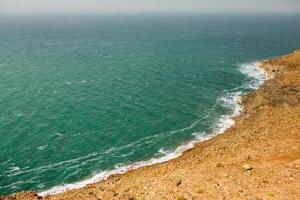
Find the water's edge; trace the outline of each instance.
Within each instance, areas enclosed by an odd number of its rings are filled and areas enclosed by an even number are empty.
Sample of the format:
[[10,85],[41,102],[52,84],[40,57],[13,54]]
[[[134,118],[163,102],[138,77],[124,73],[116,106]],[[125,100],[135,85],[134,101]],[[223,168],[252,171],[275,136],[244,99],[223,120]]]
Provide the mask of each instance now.
[[56,186],[48,190],[42,191],[37,194],[41,196],[46,196],[65,192],[69,190],[82,188],[89,184],[95,183],[106,179],[110,176],[116,174],[122,174],[130,170],[165,162],[176,158],[182,155],[186,151],[194,147],[198,143],[208,140],[218,135],[223,133],[235,124],[233,117],[237,116],[241,113],[242,109],[242,105],[240,103],[240,97],[246,94],[241,89],[249,89],[253,90],[258,88],[264,81],[268,79],[268,75],[264,71],[259,68],[260,63],[258,62],[249,63],[239,64],[239,71],[244,74],[248,76],[251,80],[245,83],[240,87],[232,91],[226,92],[219,100],[223,103],[229,108],[233,110],[231,114],[227,115],[221,115],[219,119],[215,125],[214,124],[214,129],[211,134],[204,136],[200,133],[194,133],[195,139],[189,142],[178,147],[172,152],[166,152],[160,149],[160,152],[165,154],[162,157],[149,159],[151,160],[137,162],[130,165],[122,166],[117,168],[113,170],[100,172],[88,179],[80,181],[73,183]]

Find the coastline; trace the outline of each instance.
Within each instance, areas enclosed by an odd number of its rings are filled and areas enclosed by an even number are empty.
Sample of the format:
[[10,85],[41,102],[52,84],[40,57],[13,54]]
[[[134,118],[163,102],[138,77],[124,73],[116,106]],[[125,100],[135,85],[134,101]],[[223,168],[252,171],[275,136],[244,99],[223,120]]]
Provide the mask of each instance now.
[[[214,125],[213,131],[209,134],[204,134],[201,132],[196,132],[192,134],[195,138],[192,140],[180,145],[176,149],[172,151],[162,152],[164,155],[160,157],[155,157],[148,160],[135,162],[131,164],[119,167],[115,169],[98,173],[87,179],[67,184],[59,185],[44,191],[38,192],[36,193],[40,196],[45,196],[54,195],[66,192],[70,190],[79,189],[84,187],[90,184],[94,184],[101,181],[105,180],[111,176],[123,174],[129,171],[170,161],[179,157],[186,151],[195,147],[199,143],[209,140],[218,135],[223,133],[235,124],[233,118],[238,116],[242,110],[242,106],[240,100],[241,97],[247,93],[242,92],[242,88],[248,90],[253,90],[258,88],[267,78],[266,72],[259,68],[260,61],[252,62],[237,64],[240,72],[250,78],[251,78],[251,82],[245,82],[243,85],[233,89],[233,91],[224,92],[225,94],[216,101],[223,101],[222,105],[228,109],[232,110],[232,112],[225,115],[221,115],[220,117]],[[191,124],[190,126],[183,128],[184,129],[192,127],[194,123],[197,123],[198,119],[197,121]],[[164,151],[163,149],[160,150]]]
[[[254,198],[259,199],[267,198],[284,199],[293,199],[299,196],[300,186],[296,181],[300,176],[299,164],[300,158],[300,147],[299,143],[300,123],[296,120],[300,118],[300,93],[298,89],[300,85],[300,50],[289,55],[262,62],[260,67],[271,77],[257,89],[241,98],[242,109],[241,114],[234,117],[236,123],[222,134],[213,135],[205,141],[192,144],[193,146],[176,158],[152,165],[133,168],[123,174],[110,175],[106,180],[91,184],[81,189],[72,190],[59,194],[42,197],[32,192],[22,192],[2,199],[126,199],[217,199],[221,198],[240,199]],[[288,172],[286,187],[281,187],[286,177],[286,169]],[[277,158],[279,154],[285,158]],[[281,183],[275,183],[280,179]],[[270,174],[275,171],[275,175]],[[260,188],[256,188],[259,184]]]

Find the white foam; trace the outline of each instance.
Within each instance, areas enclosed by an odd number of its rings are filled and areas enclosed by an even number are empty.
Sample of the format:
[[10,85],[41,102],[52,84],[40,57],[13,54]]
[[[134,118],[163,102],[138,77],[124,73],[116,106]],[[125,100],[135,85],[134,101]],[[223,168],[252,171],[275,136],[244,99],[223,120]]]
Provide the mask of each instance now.
[[22,112],[15,112],[14,115],[18,117],[23,116],[25,114]]
[[[232,110],[231,115],[222,115],[215,125],[213,131],[213,133],[208,135],[204,133],[199,132],[193,133],[195,138],[194,140],[180,146],[173,151],[169,151],[164,149],[160,149],[158,153],[163,156],[157,158],[153,158],[149,160],[145,161],[137,162],[130,165],[125,166],[121,165],[115,165],[116,169],[108,171],[103,171],[98,173],[91,177],[91,178],[74,183],[57,186],[45,191],[39,193],[39,195],[44,196],[61,193],[72,189],[76,189],[81,188],[87,185],[107,179],[110,176],[114,174],[122,174],[130,170],[136,169],[142,167],[165,162],[176,158],[180,156],[184,152],[189,149],[193,148],[195,144],[209,139],[217,135],[225,132],[229,128],[233,126],[235,121],[231,118],[238,115],[242,109],[241,105],[239,103],[240,96],[243,94],[242,91],[232,90],[234,91],[227,91],[224,96],[219,99],[223,106]],[[245,83],[242,87],[243,88],[255,89],[267,79],[265,73],[257,67],[257,63],[252,63],[239,64],[239,68],[241,72],[249,77],[249,81]],[[186,128],[178,130],[181,131],[193,127],[198,121],[193,123],[193,124]]]
[[47,147],[49,146],[47,145],[42,145],[36,148],[41,151],[42,151]]
[[[125,166],[119,165],[115,166],[119,168],[110,171],[106,171],[100,172],[95,175],[89,179],[88,179],[74,183],[53,187],[52,189],[44,191],[39,193],[40,196],[44,196],[56,194],[64,192],[69,190],[81,188],[89,184],[95,183],[106,179],[110,176],[114,174],[122,174],[130,170],[133,170],[138,168],[168,161],[178,157],[185,151],[194,147],[195,143],[199,142],[199,140],[195,140],[180,146],[174,151],[170,152],[163,149],[160,150],[160,154],[165,154],[161,157],[157,158],[153,158],[149,160],[145,161],[137,162],[133,164]],[[202,141],[207,139],[211,137],[207,136],[207,138],[202,138]]]
[[238,64],[240,72],[246,75],[250,78],[250,81],[245,85],[251,89],[255,89],[260,85],[266,80],[268,76],[265,73],[260,67],[259,69],[259,62],[249,62],[251,63],[246,63]]
[[11,167],[9,168],[10,172],[12,172],[20,170],[20,167]]

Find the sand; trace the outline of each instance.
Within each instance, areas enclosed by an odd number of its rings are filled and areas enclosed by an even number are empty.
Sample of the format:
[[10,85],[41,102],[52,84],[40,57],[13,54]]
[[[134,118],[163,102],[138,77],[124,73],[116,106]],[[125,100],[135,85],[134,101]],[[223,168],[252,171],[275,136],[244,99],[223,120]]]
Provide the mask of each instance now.
[[81,189],[72,190],[56,195],[41,197],[33,192],[24,192],[5,197],[0,197],[0,199],[42,199],[51,200],[66,199],[109,200],[113,199],[142,200],[171,199],[169,200],[224,199],[247,199],[251,200],[260,199],[300,199],[300,49],[291,54],[263,62],[259,65],[270,77],[261,87],[245,96],[241,100],[243,110],[239,116],[235,118],[235,125],[222,134],[204,142],[198,143],[194,148],[187,151],[181,156],[173,160],[158,164],[133,170],[121,175],[114,175],[103,181],[89,185]]

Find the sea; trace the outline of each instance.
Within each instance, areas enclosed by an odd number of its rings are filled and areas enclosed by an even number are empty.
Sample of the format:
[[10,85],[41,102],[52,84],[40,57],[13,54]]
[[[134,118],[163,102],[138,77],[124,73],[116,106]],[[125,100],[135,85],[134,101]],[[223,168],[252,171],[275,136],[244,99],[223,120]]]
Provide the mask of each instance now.
[[230,117],[239,114],[242,108],[238,103],[240,96],[257,88],[267,77],[256,67],[256,62],[291,52],[300,46],[300,15],[268,14],[264,15],[248,14],[155,14],[44,15],[0,15],[0,196],[26,190],[33,190],[42,195],[54,194],[102,180],[112,174],[123,173],[131,169],[162,162],[178,157],[186,150],[193,147],[196,143],[210,138],[223,132],[235,123]]

